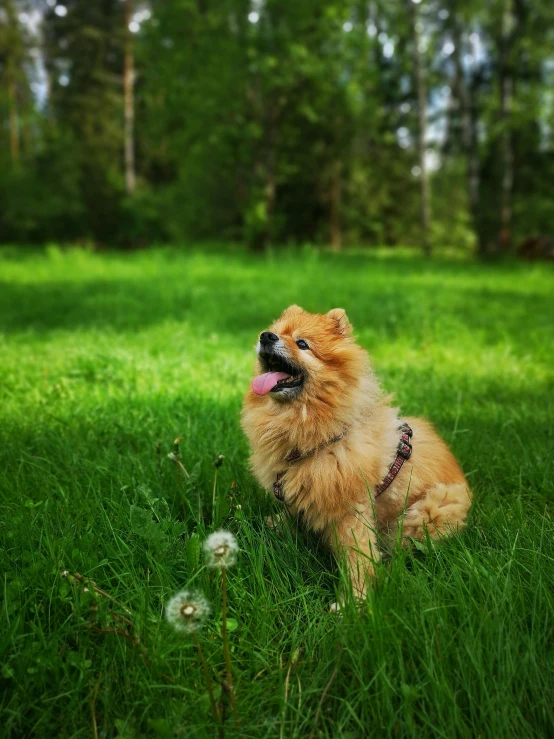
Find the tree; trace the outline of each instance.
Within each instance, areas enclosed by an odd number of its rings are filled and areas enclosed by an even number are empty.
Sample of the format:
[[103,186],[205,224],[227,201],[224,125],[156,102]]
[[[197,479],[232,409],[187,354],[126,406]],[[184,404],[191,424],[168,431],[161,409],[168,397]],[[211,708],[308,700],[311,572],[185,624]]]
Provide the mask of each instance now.
[[429,176],[426,157],[427,141],[427,89],[424,50],[422,45],[420,16],[418,12],[418,5],[421,0],[408,0],[411,9],[413,54],[414,58],[414,73],[417,96],[418,123],[417,130],[417,146],[419,165],[420,193],[421,198],[420,211],[424,253],[429,256],[431,252],[430,232],[431,210],[431,199],[429,181]]
[[502,142],[502,173],[501,196],[501,211],[500,215],[501,229],[499,237],[500,246],[505,250],[509,249],[511,243],[512,205],[512,194],[514,174],[514,158],[512,142],[512,127],[511,122],[513,99],[513,88],[512,49],[514,22],[512,7],[512,0],[502,0],[501,23],[501,32],[499,44],[499,67],[500,119]]
[[26,93],[28,86],[24,71],[24,64],[27,58],[26,44],[23,32],[17,16],[16,7],[13,0],[5,0],[4,14],[0,18],[0,65],[1,75],[5,87],[8,111],[9,149],[12,165],[17,166],[20,161],[20,104]]
[[[94,0],[66,0],[53,8],[37,0],[4,0],[0,17],[0,228],[10,239],[90,239],[107,245],[209,239],[242,241],[259,250],[285,243],[318,242],[337,250],[348,244],[423,244],[428,253],[432,243],[471,244],[473,233],[483,256],[502,240],[505,245],[533,232],[554,233],[554,208],[550,193],[554,172],[553,119],[548,91],[554,81],[554,7],[549,0],[426,0],[391,3],[386,0],[263,1],[239,0]],[[35,105],[30,90],[43,61],[48,79],[46,101]],[[42,28],[42,46],[26,32],[31,14]]]
[[67,14],[59,16],[52,8],[45,14],[43,23],[45,62],[50,75],[51,87],[48,104],[50,111],[50,123],[68,142],[67,157],[76,158],[80,174],[79,189],[76,195],[84,205],[86,216],[82,224],[84,237],[93,236],[102,241],[109,241],[118,230],[124,189],[122,154],[124,148],[122,78],[124,50],[124,9],[120,0],[98,0],[92,3],[87,0],[66,0]]
[[125,23],[124,29],[125,45],[123,83],[124,91],[124,111],[125,119],[124,142],[125,180],[127,193],[130,197],[134,194],[135,186],[134,135],[134,59],[131,26],[133,15],[133,5],[132,0],[125,0],[125,11],[124,15]]

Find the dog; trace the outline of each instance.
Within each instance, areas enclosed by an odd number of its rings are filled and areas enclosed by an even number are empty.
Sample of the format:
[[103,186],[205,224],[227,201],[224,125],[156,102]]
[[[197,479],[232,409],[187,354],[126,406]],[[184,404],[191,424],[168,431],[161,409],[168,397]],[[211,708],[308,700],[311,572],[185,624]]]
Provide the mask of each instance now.
[[473,495],[454,455],[428,422],[419,418],[402,418],[381,390],[365,351],[354,341],[351,325],[343,308],[330,310],[327,314],[311,314],[293,304],[258,338],[255,377],[245,396],[241,424],[251,446],[251,468],[259,483],[314,532],[318,532],[338,557],[345,557],[355,597],[364,598],[375,576],[374,566],[380,557],[378,538],[406,541],[424,538],[441,539],[463,528]]

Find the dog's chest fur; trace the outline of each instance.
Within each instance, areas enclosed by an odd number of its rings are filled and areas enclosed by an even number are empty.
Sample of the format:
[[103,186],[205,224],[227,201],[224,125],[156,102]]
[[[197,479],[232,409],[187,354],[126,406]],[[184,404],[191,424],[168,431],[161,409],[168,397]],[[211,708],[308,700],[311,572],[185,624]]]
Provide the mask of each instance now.
[[299,415],[293,420],[288,413],[282,421],[279,416],[280,407],[260,412],[260,407],[246,408],[243,414],[243,425],[252,446],[251,466],[256,478],[270,493],[279,474],[285,504],[293,515],[301,514],[305,524],[314,530],[330,535],[334,525],[371,496],[374,488],[382,480],[394,458],[397,444],[399,423],[396,411],[384,403],[375,402],[375,393],[369,392],[361,394],[360,402],[348,418],[340,419],[345,435],[337,443],[325,443],[337,435],[338,424],[328,424],[325,439],[320,433],[313,435],[312,447],[305,427],[304,447],[299,449],[300,454],[306,454],[319,445],[323,445],[316,453],[294,462],[285,461],[291,453],[291,439],[302,438],[302,429],[309,420]]

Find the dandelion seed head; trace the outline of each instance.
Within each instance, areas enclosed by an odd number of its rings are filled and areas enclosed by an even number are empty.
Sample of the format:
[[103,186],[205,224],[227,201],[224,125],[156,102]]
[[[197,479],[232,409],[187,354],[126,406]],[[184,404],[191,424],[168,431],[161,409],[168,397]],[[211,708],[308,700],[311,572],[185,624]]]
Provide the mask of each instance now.
[[206,557],[208,567],[221,569],[225,569],[235,564],[239,550],[238,544],[234,536],[231,532],[222,530],[212,533],[206,540],[203,547]]
[[168,602],[166,608],[166,617],[169,623],[178,631],[184,633],[191,633],[200,630],[211,611],[210,604],[200,591],[194,591],[184,590],[175,594]]

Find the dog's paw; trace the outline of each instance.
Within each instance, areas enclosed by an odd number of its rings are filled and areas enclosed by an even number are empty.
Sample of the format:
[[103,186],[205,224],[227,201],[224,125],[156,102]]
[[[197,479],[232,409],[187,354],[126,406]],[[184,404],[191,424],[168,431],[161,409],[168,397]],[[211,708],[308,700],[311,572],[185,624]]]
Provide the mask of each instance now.
[[[345,603],[340,601],[331,604],[329,608],[329,613],[337,614],[341,619],[345,609]],[[356,610],[359,611],[363,608],[367,608],[367,599],[364,597],[355,597],[353,602]]]

